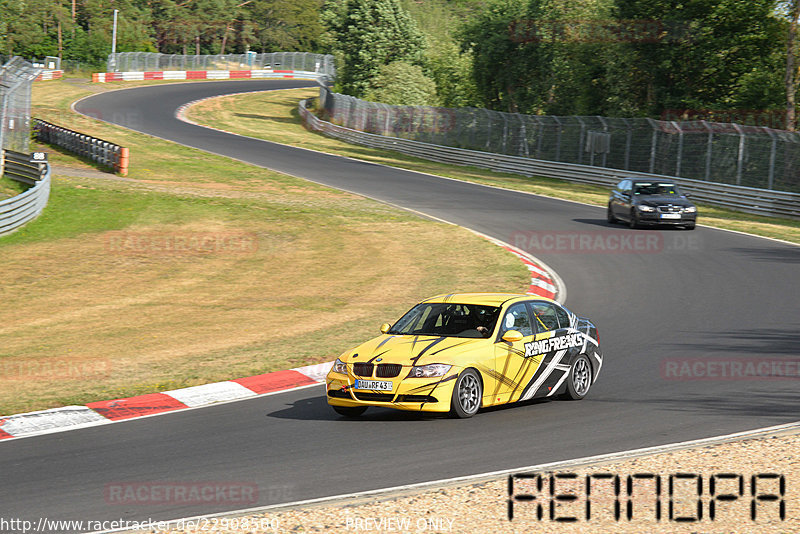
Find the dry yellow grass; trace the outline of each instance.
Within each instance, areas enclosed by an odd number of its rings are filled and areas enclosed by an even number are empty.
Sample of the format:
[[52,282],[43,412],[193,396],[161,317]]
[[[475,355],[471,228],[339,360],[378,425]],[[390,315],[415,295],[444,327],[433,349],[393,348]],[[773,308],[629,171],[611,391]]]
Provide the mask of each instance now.
[[56,174],[50,204],[42,216],[15,235],[0,239],[0,300],[0,415],[145,393],[229,379],[333,359],[350,346],[377,334],[380,323],[393,320],[420,299],[438,293],[462,290],[521,291],[526,287],[527,270],[512,255],[461,228],[420,219],[406,212],[353,195],[85,119],[73,117],[64,109],[83,89],[48,84],[53,94],[36,85],[37,104],[44,113],[62,114],[70,127],[122,141],[132,150],[137,163],[126,181],[98,173],[87,164],[57,152],[51,159],[68,169]]

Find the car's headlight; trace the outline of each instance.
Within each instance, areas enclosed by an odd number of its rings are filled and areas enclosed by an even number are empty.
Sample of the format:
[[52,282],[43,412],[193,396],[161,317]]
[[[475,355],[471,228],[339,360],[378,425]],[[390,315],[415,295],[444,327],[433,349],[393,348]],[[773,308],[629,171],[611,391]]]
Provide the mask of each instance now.
[[442,364],[428,364],[430,365],[417,366],[413,366],[407,378],[418,378],[439,377],[444,375],[451,369],[452,365]]
[[689,206],[684,208],[684,212],[689,213],[695,213],[697,210],[695,206]]
[[638,208],[640,211],[647,212],[651,212],[655,211],[655,208],[651,206],[643,205],[639,205]]
[[333,365],[332,370],[334,372],[342,374],[347,374],[347,368],[345,363],[343,362],[338,358],[337,358]]

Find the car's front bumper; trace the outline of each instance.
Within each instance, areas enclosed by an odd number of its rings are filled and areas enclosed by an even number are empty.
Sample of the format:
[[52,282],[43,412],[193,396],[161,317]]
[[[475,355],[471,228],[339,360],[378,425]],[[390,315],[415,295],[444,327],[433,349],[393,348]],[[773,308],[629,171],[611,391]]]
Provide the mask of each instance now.
[[696,223],[697,213],[683,213],[677,214],[681,217],[666,219],[662,218],[660,213],[656,212],[646,212],[638,211],[637,218],[638,222],[642,224],[655,225],[690,225]]
[[356,377],[330,371],[326,378],[326,397],[329,405],[346,407],[369,406],[380,406],[403,410],[434,412],[449,412],[451,407],[451,400],[453,390],[459,370],[452,368],[444,377],[426,378],[404,378],[409,370],[404,367],[404,373],[392,379],[378,379],[392,382],[392,391],[360,390],[354,390]]

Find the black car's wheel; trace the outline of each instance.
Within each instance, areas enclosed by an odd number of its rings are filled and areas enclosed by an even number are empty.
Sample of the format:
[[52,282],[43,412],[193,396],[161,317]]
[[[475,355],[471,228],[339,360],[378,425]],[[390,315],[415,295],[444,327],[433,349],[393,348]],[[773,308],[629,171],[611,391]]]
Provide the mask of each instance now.
[[630,214],[630,218],[629,223],[630,228],[635,229],[639,227],[640,225],[638,218],[638,216],[635,209],[632,209]]
[[687,230],[694,230],[696,225],[696,223],[690,223],[685,226],[686,231]]
[[607,208],[607,221],[611,224],[617,223],[618,219],[614,216],[611,205],[609,204]]
[[345,417],[355,418],[363,414],[367,409],[367,407],[363,406],[348,407],[340,406],[332,406],[335,412]]
[[479,410],[482,400],[482,383],[476,371],[472,369],[465,369],[457,378],[453,391],[451,402],[451,414],[456,417],[461,418],[468,418],[473,416]]
[[570,400],[580,400],[584,398],[590,389],[592,382],[592,374],[591,363],[586,355],[582,354],[576,357],[569,371],[569,375],[567,379],[567,391],[563,397]]

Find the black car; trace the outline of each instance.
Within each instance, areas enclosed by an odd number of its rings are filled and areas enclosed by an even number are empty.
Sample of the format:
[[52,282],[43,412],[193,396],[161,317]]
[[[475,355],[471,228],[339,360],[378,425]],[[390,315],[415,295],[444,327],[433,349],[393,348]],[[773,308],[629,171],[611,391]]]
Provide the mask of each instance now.
[[608,202],[607,217],[609,223],[627,222],[631,228],[636,228],[646,225],[660,225],[665,224],[682,226],[689,230],[696,228],[697,208],[681,191],[677,185],[670,181],[627,178],[620,181],[612,191]]

